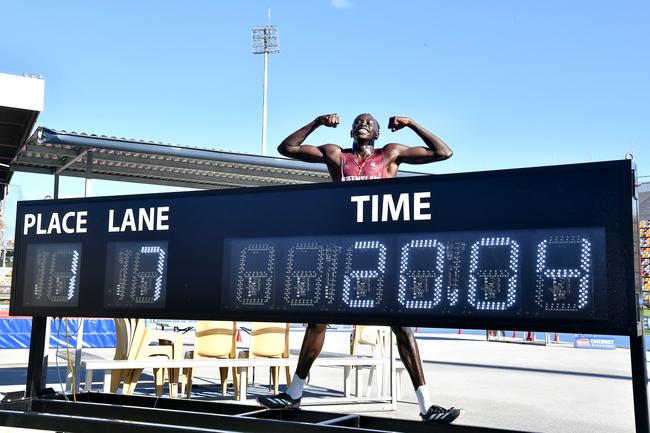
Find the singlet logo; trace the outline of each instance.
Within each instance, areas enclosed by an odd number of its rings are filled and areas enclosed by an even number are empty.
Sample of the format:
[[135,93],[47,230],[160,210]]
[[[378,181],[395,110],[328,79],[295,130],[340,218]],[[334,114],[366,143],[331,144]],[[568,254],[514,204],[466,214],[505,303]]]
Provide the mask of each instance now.
[[368,176],[360,176],[352,175],[350,176],[342,176],[341,181],[359,181],[366,180],[381,179],[381,177],[379,176],[374,175]]

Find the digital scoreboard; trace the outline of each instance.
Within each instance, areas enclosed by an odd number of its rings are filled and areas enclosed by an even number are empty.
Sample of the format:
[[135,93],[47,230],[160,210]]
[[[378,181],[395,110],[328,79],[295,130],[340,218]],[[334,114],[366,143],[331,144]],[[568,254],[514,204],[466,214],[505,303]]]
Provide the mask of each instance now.
[[594,298],[594,291],[604,286],[604,231],[600,229],[576,228],[578,229],[432,233],[418,233],[406,235],[381,235],[293,238],[226,239],[225,269],[231,270],[223,286],[232,289],[223,293],[223,310],[235,312],[263,308],[294,313],[332,312],[358,315],[394,312],[425,318],[434,313],[466,314],[495,313],[500,317],[543,316],[596,318],[605,314],[604,305],[597,305],[599,297]]
[[391,179],[376,181],[80,199],[19,202],[18,208],[11,308],[13,315],[251,320],[333,323],[355,323],[502,329],[506,328],[637,335],[639,327],[638,235],[634,229],[636,199],[632,163],[626,161]]

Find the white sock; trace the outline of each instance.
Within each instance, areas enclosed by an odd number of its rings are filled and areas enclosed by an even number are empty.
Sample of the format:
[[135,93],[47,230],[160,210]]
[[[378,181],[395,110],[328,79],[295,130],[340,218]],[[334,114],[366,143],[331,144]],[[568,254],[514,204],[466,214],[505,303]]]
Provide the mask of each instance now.
[[287,388],[285,392],[287,394],[293,399],[301,398],[306,379],[301,379],[298,375],[294,373],[291,384]]
[[426,414],[426,413],[431,405],[431,402],[429,396],[428,388],[426,384],[424,384],[417,388],[415,392],[418,400],[419,408],[421,414]]

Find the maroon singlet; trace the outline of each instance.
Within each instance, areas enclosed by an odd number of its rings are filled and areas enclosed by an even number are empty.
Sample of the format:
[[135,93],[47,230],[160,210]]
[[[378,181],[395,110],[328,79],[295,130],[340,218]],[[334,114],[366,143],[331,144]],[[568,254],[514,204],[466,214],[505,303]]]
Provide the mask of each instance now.
[[365,180],[386,178],[390,177],[385,169],[382,150],[375,149],[373,154],[364,160],[357,158],[351,149],[342,150],[341,157],[341,166],[337,178],[333,178],[334,182],[339,182]]

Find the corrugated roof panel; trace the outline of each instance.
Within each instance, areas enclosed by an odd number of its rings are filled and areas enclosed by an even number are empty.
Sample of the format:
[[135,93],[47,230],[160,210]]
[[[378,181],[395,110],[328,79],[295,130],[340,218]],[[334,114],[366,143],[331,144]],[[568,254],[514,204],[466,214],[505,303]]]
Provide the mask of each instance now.
[[[12,164],[12,170],[48,173],[59,171],[61,175],[67,176],[97,178],[120,181],[141,181],[145,179],[150,183],[195,188],[199,185],[204,188],[281,185],[331,181],[329,174],[324,164],[311,164],[289,159],[220,151],[210,149],[173,145],[141,140],[131,140],[94,134],[65,132],[40,127],[18,153]],[[86,175],[87,163],[90,154],[92,171]],[[417,173],[400,173],[409,176]]]

